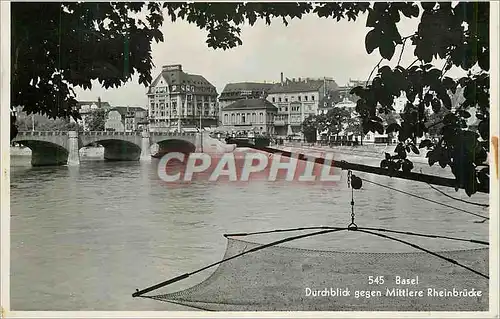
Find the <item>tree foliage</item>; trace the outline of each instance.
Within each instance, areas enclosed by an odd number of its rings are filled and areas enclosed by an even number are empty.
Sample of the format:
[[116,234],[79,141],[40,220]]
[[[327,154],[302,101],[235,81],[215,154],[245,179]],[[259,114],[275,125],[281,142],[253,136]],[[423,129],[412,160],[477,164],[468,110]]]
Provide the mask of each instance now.
[[[172,21],[185,20],[208,32],[206,44],[213,49],[228,49],[243,44],[240,35],[242,24],[254,25],[258,19],[270,24],[275,17],[281,19],[286,26],[291,19],[310,14],[339,21],[346,19],[350,21],[365,18],[369,30],[365,38],[365,45],[368,55],[377,52],[381,57],[376,74],[368,86],[354,88],[351,92],[359,97],[356,107],[364,132],[398,133],[399,142],[394,153],[380,164],[390,169],[412,169],[407,156],[408,152],[418,153],[420,148],[428,148],[429,164],[439,163],[443,167],[450,166],[457,180],[457,187],[465,188],[467,194],[471,195],[479,188],[488,189],[489,167],[483,166],[489,146],[489,2],[373,2],[317,3],[303,2],[254,3],[177,3],[173,2],[155,3],[17,3],[12,3],[12,97],[14,105],[22,105],[33,111],[40,111],[51,116],[66,116],[72,114],[72,106],[75,102],[71,87],[76,86],[90,88],[92,80],[98,79],[105,87],[117,87],[129,79],[132,74],[139,73],[139,83],[146,85],[151,82],[151,42],[164,40],[159,28],[163,22],[162,7]],[[449,110],[444,119],[438,144],[426,139],[418,147],[414,142],[427,132],[425,110],[430,109],[436,114],[442,108]],[[384,124],[380,115],[392,112],[394,99],[404,93],[408,100],[401,117],[401,123]],[[418,28],[413,34],[402,36],[397,25],[403,17],[419,20]],[[407,66],[400,65],[402,53],[409,40],[414,46],[415,61]],[[480,121],[478,133],[467,130],[464,120],[469,117],[472,107]],[[449,92],[456,92],[458,86],[463,88],[464,101],[453,109]],[[445,75],[453,66],[463,69],[467,74],[458,80]],[[146,21],[130,17],[128,13],[137,13],[146,10]],[[381,63],[398,57],[397,66],[392,68]],[[438,66],[438,59],[445,62],[443,66]]]
[[[160,30],[163,20],[162,8],[160,3],[120,2],[109,3],[99,2],[12,2],[11,7],[11,106],[22,106],[28,114],[37,113],[53,118],[72,116],[76,119],[81,117],[75,108],[76,104],[74,86],[90,90],[93,80],[97,80],[104,88],[116,88],[127,82],[135,74],[139,74],[139,83],[147,85],[152,81],[151,70],[153,66],[151,54],[151,41],[163,41],[163,36]],[[134,18],[133,14],[138,14],[142,9],[145,13],[146,19]],[[11,132],[11,138],[15,137],[15,126]]]
[[346,121],[350,116],[350,112],[345,108],[335,107],[331,109],[325,114],[317,115],[318,129],[322,133],[326,134],[326,138],[329,140],[334,136],[338,136],[345,128]]
[[17,126],[20,131],[30,131],[34,129],[36,131],[69,131],[74,130],[78,131],[83,129],[77,123],[71,122],[69,118],[62,118],[52,119],[44,116],[32,114],[30,115],[24,112],[19,112],[17,115]]
[[328,141],[334,136],[338,135],[346,129],[346,124],[348,120],[351,116],[350,112],[345,108],[333,107],[335,108],[330,109],[326,114],[312,115],[306,118],[302,124],[302,130],[307,140],[308,136],[316,136],[316,133],[319,132],[325,136]]
[[318,128],[317,121],[316,123],[317,117],[314,115],[310,115],[306,118],[305,118],[302,124],[302,132],[304,135],[305,139],[308,143],[312,143],[317,141],[317,132]]
[[92,110],[92,111],[88,117],[88,129],[91,131],[104,131],[105,129],[105,125],[107,114],[106,110],[101,108],[100,109]]

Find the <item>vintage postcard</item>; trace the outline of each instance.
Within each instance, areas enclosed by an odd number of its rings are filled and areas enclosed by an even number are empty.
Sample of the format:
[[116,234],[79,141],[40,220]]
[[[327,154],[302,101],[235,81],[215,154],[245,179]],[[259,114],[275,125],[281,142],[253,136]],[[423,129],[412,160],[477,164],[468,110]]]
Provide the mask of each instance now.
[[1,228],[1,296],[2,318],[77,317],[95,318],[228,317],[461,317],[498,318],[498,69],[499,2],[41,2],[1,1],[1,105]]

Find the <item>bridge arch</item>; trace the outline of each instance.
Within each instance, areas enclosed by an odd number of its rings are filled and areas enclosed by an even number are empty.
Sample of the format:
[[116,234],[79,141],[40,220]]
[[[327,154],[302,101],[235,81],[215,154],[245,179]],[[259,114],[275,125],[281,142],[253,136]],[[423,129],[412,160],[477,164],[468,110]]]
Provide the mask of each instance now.
[[86,147],[92,144],[98,144],[104,146],[104,159],[112,161],[135,161],[140,159],[141,151],[141,147],[134,142],[128,140],[115,138],[111,138],[102,136],[101,139],[97,138],[85,141],[82,141],[80,148]]
[[153,144],[152,149],[152,153],[151,151],[153,157],[160,157],[167,153],[178,152],[186,154],[193,153],[196,151],[196,145],[191,141],[185,139],[179,138],[167,138],[165,139],[161,139],[157,140],[155,144]]
[[68,160],[69,153],[66,147],[53,142],[45,141],[41,140],[23,139],[18,139],[14,142],[27,147],[32,151],[31,158],[31,162],[32,166],[41,166],[62,165],[66,165]]

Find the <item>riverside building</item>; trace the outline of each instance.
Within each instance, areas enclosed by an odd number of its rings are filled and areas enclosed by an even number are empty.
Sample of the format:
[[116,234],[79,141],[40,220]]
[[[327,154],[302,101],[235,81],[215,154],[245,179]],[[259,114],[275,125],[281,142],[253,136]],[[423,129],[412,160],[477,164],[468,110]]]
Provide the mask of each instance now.
[[217,89],[204,76],[200,75],[190,74],[183,71],[181,64],[163,66],[161,73],[155,79],[152,83],[147,92],[148,100],[148,109],[149,125],[150,131],[174,131],[204,127],[217,126],[218,122],[219,112],[217,105]]
[[308,78],[288,79],[283,79],[283,73],[281,73],[281,82],[273,86],[268,92],[267,100],[272,103],[277,107],[277,114],[274,122],[276,134],[281,137],[294,137],[298,139],[302,139],[302,122],[310,115],[317,115],[319,112],[319,102],[332,91],[336,91],[339,87],[332,78],[312,79]]

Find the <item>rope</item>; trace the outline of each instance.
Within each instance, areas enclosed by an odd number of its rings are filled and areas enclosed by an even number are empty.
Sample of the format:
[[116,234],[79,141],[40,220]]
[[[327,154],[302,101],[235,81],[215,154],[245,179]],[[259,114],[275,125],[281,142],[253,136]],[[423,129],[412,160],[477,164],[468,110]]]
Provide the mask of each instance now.
[[[469,242],[477,244],[489,246],[489,243],[484,241],[472,239],[468,239],[455,237],[445,236],[430,234],[426,234],[404,231],[393,230],[380,228],[364,227],[358,227],[358,229],[367,230],[371,230],[383,232],[388,232],[401,234],[415,236],[431,238],[438,239],[444,239],[460,241]],[[304,227],[284,229],[279,229],[264,231],[244,233],[224,234],[224,237],[241,237],[255,235],[274,233],[289,232],[296,231],[309,230],[332,229],[336,229],[335,227],[323,226],[314,226],[310,227]]]
[[484,207],[489,207],[489,204],[485,204],[473,202],[468,201],[458,198],[452,196],[447,194],[446,193],[430,184],[428,184],[431,188],[437,191],[443,195],[452,199],[463,202],[468,204],[473,205]]
[[402,234],[415,236],[431,238],[449,239],[450,240],[462,241],[485,245],[489,246],[489,243],[484,241],[479,240],[469,239],[454,237],[437,235],[429,234],[413,233],[415,232],[399,231],[380,228],[361,227],[357,229],[368,230],[372,230],[384,232],[388,232]]
[[382,187],[398,192],[402,193],[406,195],[421,199],[427,201],[443,206],[450,208],[472,215],[489,220],[489,217],[486,217],[482,215],[475,213],[459,208],[446,204],[435,201],[418,195],[413,194],[388,186],[371,181],[365,179],[361,179],[364,181]]
[[439,254],[435,253],[417,245],[410,243],[406,241],[385,235],[359,229],[355,231],[358,231],[378,236],[384,238],[396,241],[410,246],[428,253],[458,266],[468,270],[483,277],[489,280],[489,276],[484,274],[458,262],[453,259],[439,255]]

